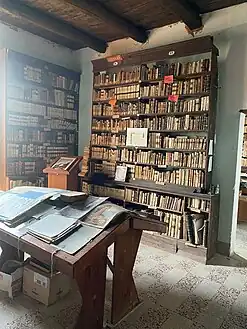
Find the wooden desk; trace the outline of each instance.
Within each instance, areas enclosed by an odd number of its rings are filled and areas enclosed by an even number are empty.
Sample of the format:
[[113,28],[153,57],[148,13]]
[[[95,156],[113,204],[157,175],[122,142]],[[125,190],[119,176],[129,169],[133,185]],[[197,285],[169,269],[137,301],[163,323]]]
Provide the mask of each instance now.
[[[129,214],[122,218],[122,223],[102,232],[99,236],[73,256],[62,251],[57,252],[54,247],[39,240],[28,234],[18,237],[14,235],[17,229],[9,228],[0,222],[0,244],[3,250],[0,261],[0,265],[8,259],[18,259],[19,256],[23,257],[23,252],[27,253],[33,257],[47,264],[53,263],[54,269],[63,272],[76,280],[82,297],[82,307],[75,329],[103,329],[103,324],[105,293],[106,273],[107,263],[113,272],[112,307],[111,318],[112,324],[117,323],[137,305],[139,301],[132,273],[133,268],[142,233],[142,228],[133,229],[133,223],[134,219]],[[107,249],[114,242],[114,261],[112,265],[107,257]]]

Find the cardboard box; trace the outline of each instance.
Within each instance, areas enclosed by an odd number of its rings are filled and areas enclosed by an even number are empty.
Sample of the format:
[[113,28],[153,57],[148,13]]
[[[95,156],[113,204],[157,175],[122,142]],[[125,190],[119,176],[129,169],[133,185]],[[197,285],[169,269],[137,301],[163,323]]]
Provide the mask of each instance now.
[[24,268],[23,279],[23,293],[44,304],[48,306],[55,303],[55,302],[63,297],[70,291],[72,282],[71,278],[59,272],[54,273],[52,278],[50,273],[43,271],[35,267],[27,264]]
[[8,274],[1,271],[0,272],[0,290],[8,292],[9,298],[13,298],[14,297],[20,292],[22,288],[23,268],[24,267],[21,267],[17,269],[13,272],[14,273]]
[[239,202],[238,217],[238,221],[247,221],[247,196],[241,195],[239,198]]

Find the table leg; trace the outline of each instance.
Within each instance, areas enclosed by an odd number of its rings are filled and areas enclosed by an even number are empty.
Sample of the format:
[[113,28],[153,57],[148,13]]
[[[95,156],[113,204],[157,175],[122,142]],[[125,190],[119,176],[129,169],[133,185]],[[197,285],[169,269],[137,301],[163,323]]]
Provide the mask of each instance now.
[[98,250],[92,254],[90,258],[90,263],[85,267],[83,263],[81,267],[76,269],[75,276],[82,298],[82,306],[81,310],[75,329],[102,329],[103,327],[104,314],[105,292],[106,277],[107,257],[107,250]]
[[18,254],[18,250],[12,246],[2,241],[0,241],[0,247],[2,250],[0,257],[0,269],[4,263],[8,260],[16,260],[23,261],[24,257],[24,253],[20,251]]
[[118,322],[126,315],[131,311],[139,304],[139,300],[137,292],[132,273],[138,249],[140,242],[142,231],[140,230],[136,230],[131,228],[127,232],[122,235],[119,235],[116,240],[114,250],[114,265],[113,280],[112,303],[112,307],[111,320],[112,324],[116,324]]

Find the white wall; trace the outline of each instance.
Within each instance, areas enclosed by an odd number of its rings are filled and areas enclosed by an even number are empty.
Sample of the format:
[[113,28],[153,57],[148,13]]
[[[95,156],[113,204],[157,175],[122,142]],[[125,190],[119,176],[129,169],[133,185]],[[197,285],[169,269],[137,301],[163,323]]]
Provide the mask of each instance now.
[[75,56],[74,52],[65,47],[57,45],[49,41],[17,28],[12,28],[4,24],[0,23],[0,48],[8,48],[40,59],[59,65],[63,66],[70,69],[79,70],[79,63],[75,60]]
[[[219,107],[217,117],[217,133],[216,154],[214,164],[214,183],[220,184],[220,198],[219,241],[231,246],[230,250],[233,250],[235,240],[232,235],[236,226],[237,220],[236,218],[237,210],[240,168],[241,138],[239,134],[240,117],[239,110],[242,108],[247,108],[247,80],[246,76],[247,62],[247,37],[245,34],[247,30],[247,4],[240,5],[215,12],[203,16],[204,28],[197,36],[212,35],[215,37],[215,43],[220,52],[219,61]],[[143,46],[129,39],[112,42],[104,55],[100,54],[88,49],[77,52],[78,60],[82,65],[81,106],[80,137],[80,150],[89,142],[91,118],[90,111],[92,104],[91,98],[92,90],[92,67],[91,60],[105,56],[129,52],[158,46],[193,38],[185,31],[183,23],[179,23],[169,27],[165,27],[157,29],[152,32],[148,42]]]

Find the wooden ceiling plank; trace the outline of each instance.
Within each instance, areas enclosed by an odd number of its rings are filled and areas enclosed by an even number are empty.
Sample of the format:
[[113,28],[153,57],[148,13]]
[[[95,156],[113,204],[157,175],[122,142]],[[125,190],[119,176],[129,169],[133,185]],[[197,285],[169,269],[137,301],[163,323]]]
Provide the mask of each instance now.
[[118,29],[120,31],[126,32],[128,36],[137,41],[141,43],[145,43],[147,41],[149,33],[142,27],[136,25],[131,21],[126,19],[119,15],[111,9],[102,4],[97,1],[87,0],[67,0],[65,1],[75,5],[80,8],[84,11],[91,16],[94,15],[114,28]]
[[49,14],[47,14],[40,10],[26,5],[22,3],[11,0],[0,0],[0,7],[8,13],[17,17],[20,17],[47,31],[51,31],[52,33],[77,43],[78,45],[82,42],[87,46],[99,52],[104,53],[107,47],[107,42],[95,36],[92,36],[88,33],[80,29],[78,29],[61,20],[56,18]]
[[161,0],[163,4],[163,7],[168,8],[182,20],[188,28],[192,31],[198,29],[202,27],[202,21],[200,15],[199,8],[198,10],[193,6],[186,1],[188,0]]

